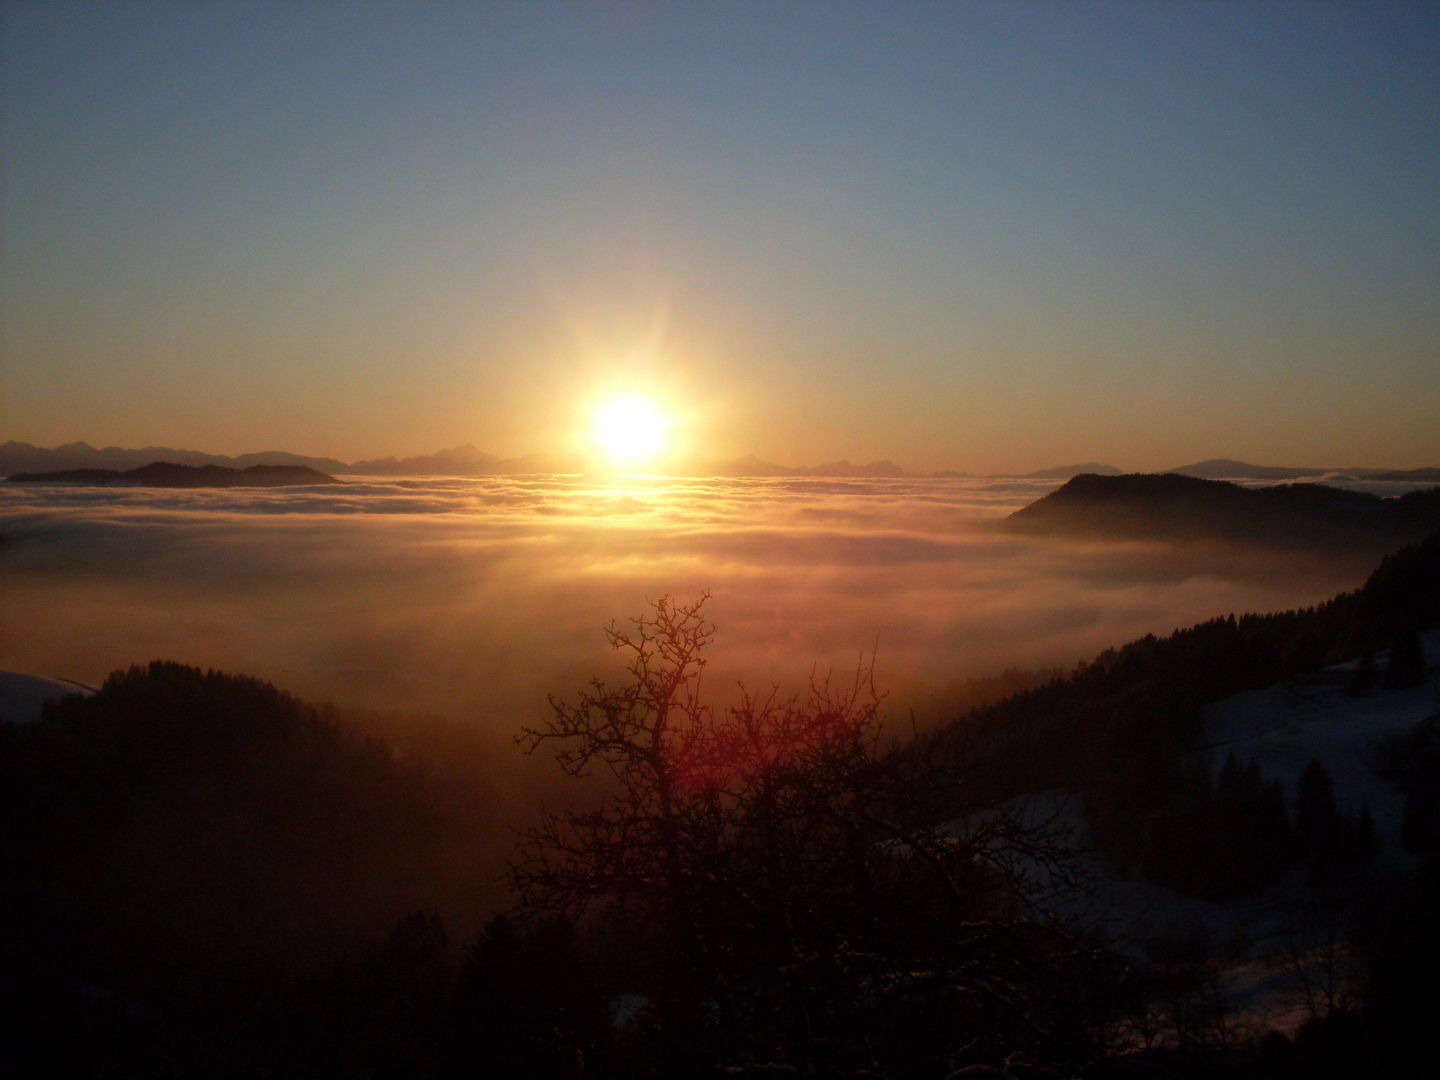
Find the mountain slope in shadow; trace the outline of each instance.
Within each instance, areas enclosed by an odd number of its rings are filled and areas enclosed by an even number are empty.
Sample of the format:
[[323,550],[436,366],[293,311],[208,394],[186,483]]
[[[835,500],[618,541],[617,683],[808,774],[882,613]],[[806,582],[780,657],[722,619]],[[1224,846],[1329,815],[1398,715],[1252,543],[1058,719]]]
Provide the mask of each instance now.
[[1245,488],[1232,483],[1173,474],[1129,474],[1115,477],[1086,474],[1075,477],[1055,491],[1003,519],[1002,530],[1035,534],[1140,539],[1222,540],[1296,547],[1359,547],[1385,552],[1440,527],[1440,488],[1424,489],[1393,499],[1311,483],[1284,484],[1265,488]]

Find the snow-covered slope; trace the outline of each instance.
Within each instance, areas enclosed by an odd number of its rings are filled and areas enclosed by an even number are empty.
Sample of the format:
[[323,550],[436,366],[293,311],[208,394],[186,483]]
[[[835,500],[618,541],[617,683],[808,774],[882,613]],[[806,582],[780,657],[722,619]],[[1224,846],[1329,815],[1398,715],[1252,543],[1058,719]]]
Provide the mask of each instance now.
[[1403,801],[1401,793],[1381,779],[1376,769],[1376,750],[1382,740],[1406,731],[1440,711],[1440,632],[1422,638],[1430,673],[1424,685],[1400,690],[1378,690],[1358,696],[1345,693],[1355,674],[1354,662],[1220,701],[1205,710],[1205,738],[1212,763],[1217,768],[1230,753],[1242,767],[1254,760],[1266,780],[1279,780],[1292,795],[1300,775],[1311,760],[1318,760],[1331,775],[1338,810],[1352,814],[1368,806],[1375,822],[1381,862],[1392,866],[1406,859],[1399,841]]
[[1213,902],[1189,897],[1143,879],[1118,877],[1097,854],[1077,796],[1070,792],[1049,792],[1010,804],[1008,810],[1056,827],[1081,851],[1082,887],[1076,890],[1036,872],[1046,887],[1040,901],[1056,913],[1097,932],[1122,949],[1138,955],[1156,939],[1206,940],[1228,956],[1215,973],[1238,1020],[1293,1031],[1307,1016],[1299,971],[1311,972],[1344,950],[1336,947],[1348,915],[1372,893],[1389,888],[1415,861],[1401,843],[1404,795],[1379,777],[1376,750],[1385,739],[1410,730],[1440,710],[1440,632],[1423,638],[1429,675],[1423,686],[1351,696],[1344,691],[1352,683],[1355,664],[1341,665],[1216,702],[1204,709],[1204,754],[1215,771],[1231,753],[1241,767],[1257,762],[1266,781],[1279,780],[1292,806],[1298,777],[1312,760],[1318,760],[1332,777],[1337,808],[1348,816],[1368,806],[1374,822],[1378,849],[1374,865],[1348,880],[1320,890],[1309,885],[1306,868],[1298,865],[1266,889],[1236,902]]
[[0,671],[0,724],[31,723],[40,719],[42,705],[46,701],[69,694],[80,693],[84,694],[93,693],[93,688],[66,680],[54,680],[37,676],[5,671]]

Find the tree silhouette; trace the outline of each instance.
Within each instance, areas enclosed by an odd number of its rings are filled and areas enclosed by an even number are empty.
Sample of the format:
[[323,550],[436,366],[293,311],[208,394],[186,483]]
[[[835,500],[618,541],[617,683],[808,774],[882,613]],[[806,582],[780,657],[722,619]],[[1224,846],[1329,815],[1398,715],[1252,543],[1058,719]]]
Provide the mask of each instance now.
[[[735,706],[713,710],[701,695],[706,648],[714,638],[704,595],[689,605],[658,599],[650,615],[606,628],[607,642],[624,657],[627,678],[614,687],[596,678],[573,702],[552,698],[551,722],[519,737],[529,751],[551,744],[566,774],[603,776],[607,791],[594,808],[550,813],[521,843],[512,872],[525,911],[580,916],[625,942],[636,991],[649,1002],[650,1058],[631,1063],[633,1072],[687,1077],[719,1065],[738,1076],[779,1068],[802,1075],[855,1075],[873,1067],[926,1076],[944,1063],[998,1061],[1019,1049],[1063,1057],[1090,1038],[1094,1009],[1074,1007],[1077,988],[1101,985],[1092,968],[1103,959],[1051,926],[1024,918],[1022,861],[1056,867],[1062,853],[1050,831],[996,811],[950,820],[964,776],[934,766],[923,753],[880,755],[881,699],[865,662],[842,685],[813,677],[804,696],[754,695],[742,688]],[[1066,968],[1086,975],[1056,978]]]
[[502,914],[489,921],[463,961],[457,981],[445,1054],[447,1076],[484,1076],[511,1078],[571,1077],[593,1073],[596,1059],[604,1048],[607,1025],[604,1004],[588,966],[581,958],[572,924],[560,919],[544,919],[524,928]]
[[1333,796],[1333,782],[1328,772],[1318,760],[1312,759],[1299,778],[1296,797],[1296,833],[1303,855],[1310,861],[1312,882],[1326,884],[1334,875],[1340,858],[1341,836],[1341,821]]
[[1392,641],[1385,670],[1384,684],[1387,689],[1407,688],[1423,684],[1427,671],[1423,645],[1418,630],[1413,627],[1395,635]]

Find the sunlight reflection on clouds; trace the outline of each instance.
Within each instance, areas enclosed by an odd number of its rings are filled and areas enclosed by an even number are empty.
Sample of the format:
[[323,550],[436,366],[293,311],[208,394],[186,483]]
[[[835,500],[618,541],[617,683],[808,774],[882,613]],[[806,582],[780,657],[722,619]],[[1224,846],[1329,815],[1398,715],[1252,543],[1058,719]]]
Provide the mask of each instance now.
[[94,682],[113,667],[158,656],[252,672],[312,696],[481,717],[503,727],[543,706],[546,691],[564,690],[608,665],[598,627],[639,612],[657,595],[714,592],[713,616],[719,627],[713,682],[797,683],[813,665],[845,667],[878,645],[880,673],[898,703],[935,710],[954,681],[1009,665],[1067,664],[1129,637],[1232,611],[1307,604],[1356,583],[1357,568],[1299,562],[1152,544],[1049,541],[998,534],[988,523],[1054,488],[1054,482],[953,480],[676,479],[605,485],[574,477],[358,479],[342,488],[196,491],[43,487],[0,488],[0,569],[9,599],[0,618],[5,667]]

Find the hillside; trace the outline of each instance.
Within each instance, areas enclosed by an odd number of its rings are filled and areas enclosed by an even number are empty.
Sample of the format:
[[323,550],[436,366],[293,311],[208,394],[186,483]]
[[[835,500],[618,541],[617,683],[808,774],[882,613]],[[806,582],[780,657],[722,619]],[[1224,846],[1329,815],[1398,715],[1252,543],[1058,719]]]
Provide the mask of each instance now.
[[[0,900],[6,913],[0,943],[7,984],[0,1024],[6,1047],[37,1048],[55,1076],[373,1076],[349,1048],[403,1037],[407,1007],[422,1010],[443,992],[445,933],[437,916],[414,913],[479,911],[484,901],[479,846],[492,831],[483,778],[473,777],[463,798],[437,771],[408,760],[327,708],[314,706],[257,679],[159,661],[113,673],[95,693],[51,700],[37,721],[0,726],[0,864]],[[343,1037],[333,1026],[360,1011]]]
[[1112,476],[1122,474],[1122,470],[1112,465],[1092,461],[1071,465],[1060,465],[1024,474],[1025,479],[1068,479],[1078,475],[1089,474]]
[[1133,820],[1133,806],[1164,797],[1173,780],[1170,763],[1203,747],[1201,710],[1216,701],[1386,649],[1420,629],[1440,625],[1440,531],[1383,559],[1360,589],[1337,596],[1313,608],[1273,613],[1222,616],[1160,637],[1149,635],[1103,652],[1064,677],[970,713],[930,736],[930,740],[959,760],[979,762],[972,782],[994,800],[1061,787],[1104,792],[1105,801]]
[[45,703],[70,694],[93,694],[93,688],[67,680],[57,680],[9,671],[0,671],[0,725],[32,723],[40,719]]
[[1168,474],[1082,475],[1003,520],[1001,529],[1025,533],[1139,539],[1220,540],[1298,547],[1359,546],[1376,555],[1423,536],[1440,525],[1440,487],[1389,498],[1310,483],[1246,489],[1234,483]]
[[1324,475],[1332,470],[1311,467],[1267,466],[1226,458],[1216,458],[1193,463],[1167,470],[1168,473],[1206,479],[1254,479],[1293,480]]
[[[1416,842],[1414,800],[1380,784],[1430,782],[1414,764],[1435,748],[1411,739],[1434,696],[1433,653],[1406,651],[1440,615],[1440,532],[1385,559],[1362,588],[1307,610],[1223,618],[1106,651],[1071,674],[972,713],[951,728],[861,770],[864,814],[854,833],[794,830],[808,856],[834,858],[818,878],[805,857],[747,863],[770,849],[743,847],[715,873],[777,893],[709,894],[712,927],[771,1012],[791,987],[745,903],[797,903],[809,927],[852,912],[878,945],[908,959],[900,985],[919,1020],[896,1036],[902,1049],[938,1030],[933,1016],[955,1016],[930,967],[1024,989],[1027,1015],[1054,1023],[1090,1006],[1109,1023],[1151,1024],[1168,1045],[1231,1062],[1244,1051],[1218,1039],[1243,990],[1261,1022],[1296,1027],[1274,1012],[1275,971],[1322,900],[1325,932],[1340,933],[1332,908],[1380,881],[1402,884]],[[10,931],[0,934],[0,956],[20,993],[12,1015],[23,1046],[56,1044],[69,1074],[146,1075],[472,1075],[505,1044],[519,1064],[496,1075],[575,1075],[527,1067],[560,1046],[627,1051],[603,1019],[657,956],[638,951],[630,917],[592,938],[557,922],[491,923],[458,971],[449,967],[439,899],[473,891],[478,837],[505,829],[487,818],[483,776],[472,777],[461,802],[446,796],[437,776],[334,716],[257,680],[160,662],[113,674],[96,694],[53,701],[38,722],[0,728],[0,851]],[[893,810],[990,814],[1001,800],[1060,789],[1070,792],[1067,847],[1085,844],[1088,890],[1044,897],[1044,907],[1115,935],[1123,954],[1044,922],[994,923],[987,878],[967,856],[958,894],[911,892],[922,860],[890,860]],[[878,985],[862,965],[838,982],[829,965],[797,991],[803,1001],[840,1001],[847,1027],[876,1010],[852,990]],[[1334,776],[1328,816],[1307,833],[1304,788],[1313,758]],[[1034,843],[1000,852],[1051,866],[1045,822],[1038,832],[1002,813],[988,821]],[[851,805],[804,784],[792,792],[824,822]],[[1375,739],[1397,741],[1391,780],[1364,772]],[[1412,936],[1365,946],[1432,968]],[[519,992],[524,1006],[489,1029],[484,1018]],[[1105,1045],[1134,1064],[1149,1050],[1119,1037]],[[1376,1005],[1366,1023],[1395,1026],[1409,1021]],[[871,902],[875,896],[930,898],[931,907]],[[606,1075],[650,1075],[622,1056]],[[1364,662],[1326,672],[1327,664],[1377,656],[1369,680]],[[59,1036],[77,1024],[96,1037],[68,1043]],[[868,957],[846,933],[841,958]],[[968,842],[954,829],[931,855]],[[1410,975],[1375,983],[1397,994]],[[933,929],[966,927],[958,944]],[[866,865],[861,889],[845,874]]]

